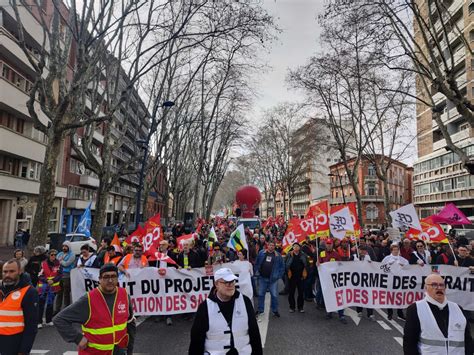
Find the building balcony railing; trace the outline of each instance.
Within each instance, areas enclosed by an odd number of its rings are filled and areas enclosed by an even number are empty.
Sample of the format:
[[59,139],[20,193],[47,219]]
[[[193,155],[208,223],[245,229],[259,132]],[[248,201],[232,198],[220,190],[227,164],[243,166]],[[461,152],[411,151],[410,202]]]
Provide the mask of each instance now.
[[352,202],[356,202],[356,200],[355,196],[346,196],[343,200],[343,197],[330,198],[329,200],[330,204],[343,204],[345,199],[346,204],[347,203]]
[[383,202],[384,200],[384,196],[376,195],[362,195],[361,197],[362,201],[379,202]]

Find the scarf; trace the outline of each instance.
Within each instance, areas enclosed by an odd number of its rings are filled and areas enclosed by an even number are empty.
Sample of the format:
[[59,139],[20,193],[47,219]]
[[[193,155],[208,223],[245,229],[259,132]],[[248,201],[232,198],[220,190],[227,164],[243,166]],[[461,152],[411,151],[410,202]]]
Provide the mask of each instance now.
[[446,297],[445,297],[443,302],[441,303],[437,301],[431,297],[426,293],[425,294],[425,300],[430,303],[436,306],[441,310],[446,306],[448,301]]

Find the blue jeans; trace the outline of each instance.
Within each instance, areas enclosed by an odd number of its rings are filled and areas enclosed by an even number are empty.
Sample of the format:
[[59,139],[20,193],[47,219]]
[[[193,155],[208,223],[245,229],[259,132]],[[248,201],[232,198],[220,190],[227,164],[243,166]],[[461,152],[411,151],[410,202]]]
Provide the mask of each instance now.
[[260,277],[258,281],[259,281],[258,286],[258,312],[263,313],[264,311],[265,295],[268,289],[271,295],[271,312],[278,312],[278,280],[270,283],[270,279]]

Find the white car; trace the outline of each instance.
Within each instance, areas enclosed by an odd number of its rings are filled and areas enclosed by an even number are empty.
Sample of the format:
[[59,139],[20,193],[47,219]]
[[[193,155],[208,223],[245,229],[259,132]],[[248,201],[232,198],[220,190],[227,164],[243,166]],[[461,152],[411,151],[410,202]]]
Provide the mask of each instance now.
[[[80,253],[80,249],[84,244],[88,244],[95,252],[97,249],[97,243],[94,238],[88,237],[86,235],[78,233],[68,233],[70,234],[66,234],[65,239],[71,243],[71,250],[75,255],[79,255]],[[50,244],[49,240],[46,246],[46,250],[49,250]]]

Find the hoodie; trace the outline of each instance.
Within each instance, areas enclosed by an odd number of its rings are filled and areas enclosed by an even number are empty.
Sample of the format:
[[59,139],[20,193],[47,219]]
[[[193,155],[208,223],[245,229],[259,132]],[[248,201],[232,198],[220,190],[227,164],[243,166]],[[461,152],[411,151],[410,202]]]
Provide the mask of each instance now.
[[[35,288],[30,286],[23,299],[21,305],[23,311],[25,327],[23,333],[8,336],[0,335],[0,350],[2,355],[6,355],[22,353],[26,354],[30,353],[37,333],[38,317],[39,313],[38,306],[38,294]],[[2,300],[10,293],[29,285],[28,279],[22,273],[18,284],[12,286],[0,285],[0,300]]]
[[[209,321],[207,302],[203,301],[199,306],[196,313],[191,331],[191,342],[189,348],[189,355],[202,355],[204,352],[206,334],[209,329]],[[247,313],[250,344],[252,349],[252,355],[259,355],[263,354],[259,330],[252,302],[247,296],[243,295]],[[210,292],[208,298],[217,303],[224,317],[228,322],[232,320],[233,311],[235,300],[240,293],[237,290],[231,300],[227,302],[223,302],[217,297],[215,287],[213,287]]]
[[71,243],[68,241],[66,241],[62,244],[69,248],[69,251],[65,254],[62,250],[57,256],[57,260],[59,260],[62,267],[63,274],[63,278],[69,278],[70,276],[70,271],[74,268],[76,259],[74,254],[71,250]]

